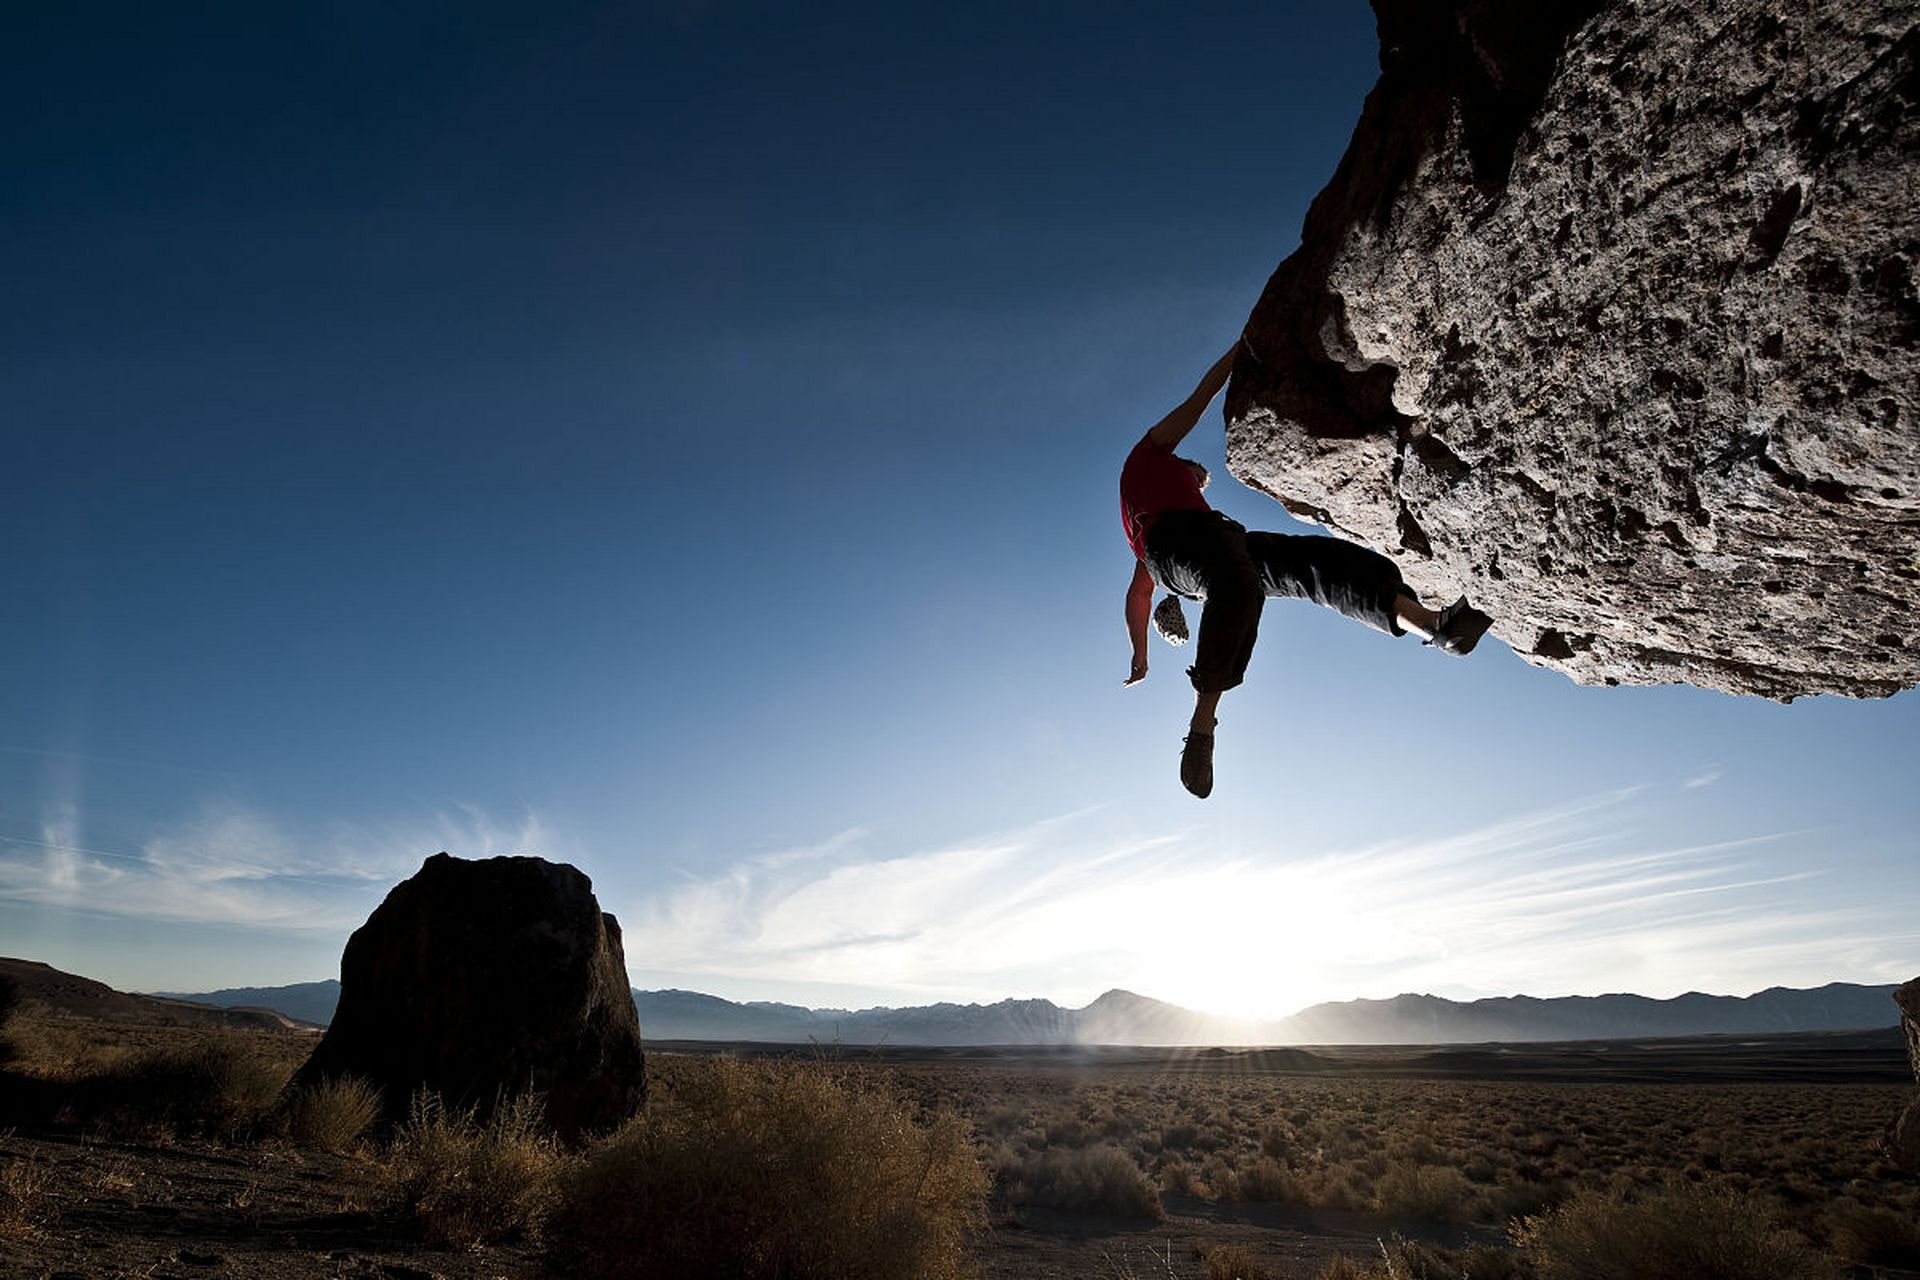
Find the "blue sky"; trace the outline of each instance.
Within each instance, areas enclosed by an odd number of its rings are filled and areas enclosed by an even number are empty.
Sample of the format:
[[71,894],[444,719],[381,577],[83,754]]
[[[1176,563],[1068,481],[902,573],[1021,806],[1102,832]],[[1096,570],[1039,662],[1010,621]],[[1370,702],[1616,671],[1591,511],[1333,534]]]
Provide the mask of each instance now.
[[[1910,977],[1920,961],[1916,699],[1776,705],[1684,689],[1579,689],[1494,645],[1459,663],[1292,603],[1270,609],[1248,683],[1223,704],[1216,795],[1195,803],[1174,776],[1189,696],[1181,655],[1156,643],[1148,683],[1126,691],[1117,474],[1124,452],[1230,342],[1344,147],[1376,63],[1365,6],[664,4],[61,6],[19,21],[0,55],[0,257],[12,303],[0,312],[0,947],[139,990],[282,982],[332,975],[347,931],[428,853],[533,852],[578,863],[624,923],[635,982],[833,1005],[1044,995],[1076,1004],[1115,984],[1221,1012],[1265,1014],[1358,994],[1731,990]],[[1216,503],[1253,526],[1292,528],[1280,509],[1217,472]],[[1192,453],[1221,467],[1218,413],[1194,434]]]

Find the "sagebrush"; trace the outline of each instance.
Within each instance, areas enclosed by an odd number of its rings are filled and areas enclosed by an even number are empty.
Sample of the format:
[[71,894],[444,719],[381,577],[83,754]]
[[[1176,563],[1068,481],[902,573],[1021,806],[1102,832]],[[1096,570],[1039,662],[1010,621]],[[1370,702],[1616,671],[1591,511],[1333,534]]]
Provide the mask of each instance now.
[[323,1079],[289,1090],[281,1105],[288,1136],[295,1144],[336,1154],[352,1149],[380,1116],[383,1102],[381,1090],[356,1076]]
[[523,1239],[538,1232],[554,1201],[557,1176],[567,1158],[545,1124],[539,1100],[530,1094],[499,1103],[484,1122],[472,1110],[448,1106],[436,1095],[423,1091],[411,1098],[408,1119],[395,1133],[386,1155],[385,1177],[390,1200],[417,1223],[427,1240],[462,1247],[490,1241]]
[[564,1173],[548,1236],[555,1272],[592,1279],[640,1275],[665,1280],[726,1276],[749,1280],[938,1280],[965,1274],[968,1237],[984,1223],[987,1179],[966,1123],[949,1111],[920,1114],[883,1077],[827,1063],[763,1063],[716,1059],[679,1062],[654,1083],[645,1111]]
[[285,1065],[262,1058],[245,1035],[207,1034],[175,1045],[139,1051],[71,1084],[70,1101],[86,1126],[118,1136],[165,1137],[183,1135],[232,1140],[253,1137],[274,1108],[291,1071]]
[[1833,1264],[1782,1229],[1761,1200],[1724,1188],[1679,1184],[1630,1199],[1618,1193],[1580,1192],[1549,1213],[1528,1219],[1516,1232],[1517,1240],[1542,1280],[1834,1280],[1838,1273]]

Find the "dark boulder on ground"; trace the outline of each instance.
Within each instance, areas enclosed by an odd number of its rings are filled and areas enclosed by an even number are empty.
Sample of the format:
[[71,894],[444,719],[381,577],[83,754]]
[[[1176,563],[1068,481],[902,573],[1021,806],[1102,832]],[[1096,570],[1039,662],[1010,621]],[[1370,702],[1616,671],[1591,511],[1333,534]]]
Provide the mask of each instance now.
[[574,867],[531,857],[500,857],[470,861],[439,853],[397,887],[350,938],[343,954],[339,1004],[325,1036],[294,1083],[355,1074],[382,1088],[390,1116],[402,1114],[415,1090],[431,1089],[453,1104],[489,1111],[497,1100],[532,1090],[543,1097],[549,1121],[565,1136],[614,1126],[632,1115],[644,1097],[645,1081],[638,1020],[627,977],[618,923],[598,907],[589,878]]
[[1589,684],[1678,682],[1780,698],[1823,692],[1882,697],[1920,682],[1920,647],[1909,635],[1920,597],[1920,225],[1913,197],[1920,165],[1920,11],[1906,0],[1375,0],[1383,66],[1341,165],[1308,214],[1300,248],[1279,266],[1251,316],[1226,403],[1231,471],[1299,515],[1391,555],[1430,602],[1466,593],[1495,618],[1494,632],[1529,660]]

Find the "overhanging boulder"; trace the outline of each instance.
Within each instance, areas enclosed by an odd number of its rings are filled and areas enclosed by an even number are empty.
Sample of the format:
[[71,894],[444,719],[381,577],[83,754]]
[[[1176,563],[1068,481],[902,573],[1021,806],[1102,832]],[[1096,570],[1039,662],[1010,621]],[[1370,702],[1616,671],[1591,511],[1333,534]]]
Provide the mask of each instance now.
[[1278,268],[1253,313],[1228,396],[1228,463],[1235,474],[1303,517],[1390,554],[1429,601],[1466,593],[1496,618],[1494,632],[1529,660],[1590,684],[1678,682],[1779,698],[1822,692],[1881,697],[1920,682],[1920,646],[1909,635],[1920,596],[1920,436],[1914,362],[1920,347],[1920,248],[1913,201],[1920,150],[1920,35],[1906,0],[1612,0],[1546,5],[1529,0],[1376,0],[1382,69],[1344,160],[1306,218],[1302,246]]

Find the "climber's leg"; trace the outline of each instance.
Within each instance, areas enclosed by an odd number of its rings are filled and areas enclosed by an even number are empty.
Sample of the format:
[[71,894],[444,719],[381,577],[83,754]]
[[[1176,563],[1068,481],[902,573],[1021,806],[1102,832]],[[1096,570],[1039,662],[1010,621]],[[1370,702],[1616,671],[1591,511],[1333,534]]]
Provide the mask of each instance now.
[[1256,642],[1265,595],[1258,571],[1247,551],[1244,528],[1223,517],[1215,517],[1216,529],[1204,549],[1200,570],[1204,585],[1204,602],[1196,642],[1196,661],[1187,671],[1197,695],[1195,725],[1205,718],[1207,732],[1220,695],[1242,683]]
[[1413,634],[1423,641],[1430,640],[1437,630],[1439,619],[1439,614],[1421,604],[1404,586],[1395,601],[1393,616],[1401,631]]
[[1224,692],[1242,683],[1257,637],[1259,620],[1266,596],[1259,572],[1249,554],[1245,528],[1216,512],[1179,512],[1162,516],[1149,533],[1146,547],[1149,567],[1164,587],[1205,600],[1196,641],[1196,662],[1187,671],[1195,689],[1195,704],[1182,754],[1180,774],[1183,785],[1198,798],[1209,795],[1213,785],[1212,754],[1218,704]]
[[1145,550],[1148,566],[1162,586],[1178,594],[1205,601],[1196,640],[1196,661],[1187,671],[1197,693],[1220,694],[1241,684],[1257,637],[1259,619],[1266,595],[1259,569],[1249,555],[1245,528],[1215,511],[1173,512],[1159,518],[1149,533]]
[[1439,616],[1422,605],[1404,583],[1398,567],[1384,555],[1337,537],[1253,532],[1246,536],[1247,549],[1258,569],[1265,594],[1273,598],[1303,598],[1392,635],[1414,632],[1424,639],[1434,634]]
[[1490,626],[1491,619],[1462,598],[1439,612],[1424,606],[1403,582],[1398,568],[1388,557],[1335,537],[1284,535],[1260,532],[1247,534],[1246,545],[1260,573],[1263,589],[1270,598],[1305,598],[1395,636],[1411,632],[1444,653],[1460,656],[1471,652]]

